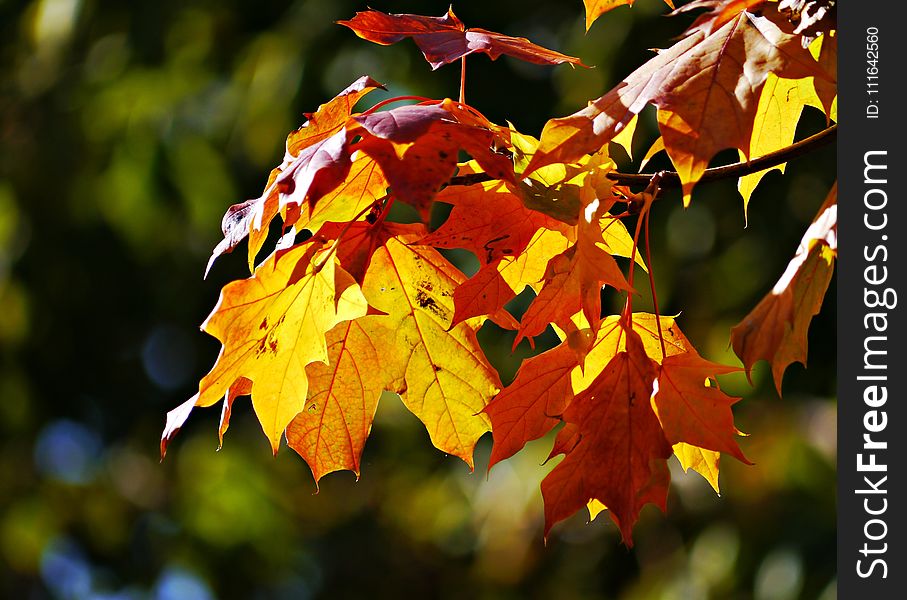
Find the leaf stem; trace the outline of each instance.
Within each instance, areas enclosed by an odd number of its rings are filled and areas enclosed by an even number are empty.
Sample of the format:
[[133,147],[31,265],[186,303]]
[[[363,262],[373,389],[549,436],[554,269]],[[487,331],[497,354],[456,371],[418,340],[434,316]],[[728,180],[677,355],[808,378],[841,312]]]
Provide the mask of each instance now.
[[[654,269],[651,258],[650,247],[650,238],[649,231],[650,211],[647,211],[644,217],[646,262],[648,266],[648,275],[653,302],[654,311],[656,318],[656,323],[662,354],[662,360],[666,359],[666,348],[660,320],[660,313],[656,290],[654,275]],[[656,189],[656,197],[659,190]]]
[[466,58],[464,55],[461,59],[461,67],[459,97],[459,104],[465,104],[465,96],[466,74]]

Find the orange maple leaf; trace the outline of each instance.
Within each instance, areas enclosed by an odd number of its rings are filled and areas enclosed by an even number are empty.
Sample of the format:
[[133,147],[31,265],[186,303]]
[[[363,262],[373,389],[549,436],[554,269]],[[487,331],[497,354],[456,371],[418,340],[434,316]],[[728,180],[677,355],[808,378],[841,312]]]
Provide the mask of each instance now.
[[733,423],[732,405],[740,399],[725,395],[715,384],[709,385],[708,380],[713,380],[719,375],[735,372],[740,368],[721,365],[704,359],[693,350],[663,358],[659,368],[653,398],[653,404],[666,437],[671,444],[684,443],[701,448],[730,454],[746,464],[750,464],[738,446],[735,437],[740,434]]
[[774,287],[742,321],[731,330],[731,341],[735,352],[742,361],[749,376],[755,363],[762,358],[770,362],[777,391],[780,395],[783,375],[788,365],[798,361],[805,366],[807,357],[808,330],[811,320],[819,311],[832,276],[837,252],[837,188],[836,183],[804,235],[794,257]]
[[489,470],[497,463],[516,454],[527,442],[541,437],[553,429],[560,421],[560,416],[574,396],[570,373],[580,364],[576,352],[564,343],[522,363],[513,382],[494,398],[485,410],[491,420],[494,439],[489,465]]
[[666,463],[672,451],[650,402],[658,365],[648,357],[638,333],[625,329],[626,350],[616,354],[586,390],[575,397],[564,413],[564,420],[577,426],[579,439],[566,456],[545,478],[541,485],[545,506],[545,536],[555,523],[566,518],[595,499],[603,503],[618,526],[627,545],[632,545],[631,531],[644,504],[654,503],[664,510],[669,480]]
[[550,322],[565,328],[571,317],[581,309],[593,331],[597,330],[601,317],[601,288],[607,284],[618,290],[632,290],[612,255],[605,251],[598,215],[591,216],[583,215],[577,227],[577,242],[571,248],[550,260],[546,272],[544,285],[523,316],[517,336],[514,342],[514,347],[525,337],[534,337],[543,332]]

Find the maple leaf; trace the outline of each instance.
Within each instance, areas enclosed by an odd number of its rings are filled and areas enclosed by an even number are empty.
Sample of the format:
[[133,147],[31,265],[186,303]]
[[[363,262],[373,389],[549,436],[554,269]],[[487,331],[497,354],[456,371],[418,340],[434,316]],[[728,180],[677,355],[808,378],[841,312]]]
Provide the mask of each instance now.
[[469,186],[448,186],[435,197],[435,201],[449,204],[453,207],[450,216],[439,228],[427,236],[421,243],[441,248],[463,248],[473,252],[484,266],[504,256],[517,256],[523,252],[537,231],[543,227],[552,230],[562,229],[562,225],[554,219],[542,213],[526,208],[516,190],[506,182],[495,180]]
[[609,92],[571,116],[550,120],[544,127],[539,148],[527,171],[557,162],[570,162],[607,144],[650,102],[658,107],[658,120],[665,147],[681,179],[685,204],[689,203],[692,190],[713,156],[720,150],[735,147],[747,154],[760,91],[769,73],[788,78],[817,77],[828,78],[813,57],[802,47],[798,36],[784,32],[774,21],[780,18],[777,12],[766,8],[762,17],[743,11],[708,36],[699,30],[681,40],[669,49],[662,51]]
[[[798,122],[804,108],[809,105],[819,105],[813,87],[809,79],[783,79],[770,73],[761,93],[753,127],[748,156],[761,156],[788,146],[793,142]],[[778,166],[740,177],[737,188],[744,200],[744,215],[747,216],[749,200],[755,188],[764,176],[774,168],[784,173],[786,162]],[[746,156],[741,151],[741,158]]]
[[595,499],[604,504],[620,530],[626,545],[632,546],[631,531],[644,504],[652,502],[664,510],[669,478],[666,463],[672,451],[650,402],[658,365],[648,357],[638,334],[626,329],[626,350],[616,354],[586,390],[576,396],[564,412],[564,421],[577,425],[579,439],[561,462],[546,476],[541,485],[545,506],[545,536],[555,523],[569,516]]
[[566,251],[550,259],[545,275],[545,283],[523,316],[517,336],[514,342],[514,347],[525,337],[534,337],[543,332],[549,323],[566,324],[575,313],[582,310],[589,324],[596,330],[600,322],[601,304],[600,291],[605,284],[620,290],[633,291],[613,257],[601,247],[604,243],[599,222],[599,215],[594,213],[579,220],[576,244]]
[[[340,322],[363,316],[367,310],[366,302],[359,287],[345,271],[337,266],[317,239],[284,252],[275,252],[247,279],[233,282],[224,287],[217,305],[201,328],[224,344],[214,367],[201,381],[193,405],[203,407],[216,403],[238,382],[248,379],[254,409],[274,452],[287,425],[305,406],[308,384],[304,369],[310,363],[328,361],[325,333]],[[170,423],[170,416],[162,441],[162,451],[182,422]],[[189,412],[180,406],[178,416],[184,421]]]
[[494,443],[489,461],[489,470],[497,463],[515,454],[529,441],[539,438],[551,431],[560,421],[560,416],[573,397],[573,390],[570,373],[579,366],[578,355],[567,343],[562,344],[523,362],[513,382],[494,398],[485,410],[491,420]]
[[351,29],[361,38],[382,45],[390,45],[409,37],[413,39],[433,69],[477,52],[487,54],[493,61],[503,54],[531,63],[549,65],[566,63],[587,67],[579,59],[537,45],[524,38],[513,37],[477,28],[466,28],[450,8],[441,18],[410,14],[388,14],[374,10],[359,12],[351,19],[337,23]]
[[[822,110],[830,120],[837,120],[835,105],[837,90],[836,81],[815,77],[796,79],[784,79],[770,73],[761,93],[754,121],[749,156],[761,156],[781,150],[793,143],[798,122],[805,107],[811,106]],[[831,78],[836,78],[836,37],[823,36],[808,47],[811,53]],[[765,174],[774,168],[784,173],[786,162],[777,166],[741,177],[738,183],[738,189],[744,200],[744,214],[746,217],[749,200],[753,191]],[[741,159],[746,156],[741,152]]]
[[697,18],[685,33],[688,35],[697,31],[703,33],[708,37],[711,33],[739,15],[743,11],[752,9],[764,4],[766,0],[695,0],[676,9],[671,15],[677,15],[703,8],[709,10]]
[[439,104],[406,106],[352,118],[360,127],[351,130],[351,134],[361,134],[366,138],[355,145],[357,149],[373,158],[379,165],[396,197],[416,208],[427,223],[431,204],[442,185],[448,181],[456,169],[458,152],[462,149],[470,153],[483,170],[495,179],[513,181],[513,167],[508,157],[494,152],[492,148],[497,132],[479,124],[472,118],[459,122],[458,103],[448,102]]
[[224,238],[214,249],[206,269],[206,275],[218,257],[233,250],[244,239],[250,235],[249,252],[249,263],[250,271],[254,270],[255,259],[268,234],[268,225],[280,209],[278,179],[299,157],[304,148],[323,142],[340,131],[352,113],[353,106],[366,94],[383,86],[367,76],[362,76],[328,102],[321,105],[316,112],[308,116],[308,121],[288,136],[284,161],[281,165],[272,170],[263,194],[259,197],[231,206],[223,218],[222,227]]
[[387,373],[384,343],[393,333],[380,324],[381,316],[368,316],[340,324],[327,333],[328,359],[326,364],[318,362],[309,364],[305,369],[309,385],[305,410],[297,414],[286,429],[288,445],[298,453],[311,468],[316,484],[326,474],[340,470],[351,470],[359,477],[360,459],[382,391],[390,385],[394,376]]
[[[633,6],[634,0],[583,0],[585,8],[585,28],[587,33],[593,22],[606,12],[623,5]],[[663,0],[671,9],[675,9],[672,0]]]
[[302,207],[294,217],[289,215],[284,220],[285,227],[294,226],[297,230],[306,229],[315,234],[328,222],[340,223],[351,222],[362,216],[365,211],[377,201],[386,196],[388,183],[377,163],[369,156],[357,152],[352,154],[352,161],[348,175],[342,184],[322,197],[315,206]]
[[721,365],[704,359],[692,350],[683,353],[665,357],[659,366],[653,398],[653,404],[667,439],[672,444],[683,443],[708,450],[730,454],[742,462],[749,464],[734,438],[741,433],[734,427],[731,407],[740,398],[732,398],[721,392],[717,385],[709,385],[707,380],[713,380],[719,375],[740,371],[737,367]]
[[770,362],[777,391],[780,395],[784,371],[792,362],[799,362],[805,366],[807,355],[807,335],[810,322],[819,311],[826,291],[830,282],[837,253],[837,186],[835,185],[804,235],[794,257],[774,287],[746,317],[732,329],[731,340],[734,351],[742,361],[749,377],[755,363],[762,358]]
[[387,314],[377,318],[390,334],[380,340],[383,356],[394,361],[386,367],[393,375],[393,389],[399,393],[405,405],[425,424],[434,445],[442,451],[460,457],[472,468],[474,446],[479,437],[490,429],[488,418],[482,411],[488,402],[502,387],[497,373],[488,362],[476,338],[479,320],[453,324],[453,291],[466,277],[433,248],[417,244],[427,233],[423,226],[384,223],[382,227],[371,230],[361,227],[363,237],[370,238],[371,242],[359,246],[373,249],[361,288],[370,306]]
[[555,256],[567,250],[571,246],[568,239],[562,232],[540,228],[527,244],[523,252],[515,257],[505,256],[497,259],[481,267],[477,273],[457,287],[454,293],[455,312],[452,322],[457,323],[476,316],[497,314],[505,305],[528,287],[533,286],[538,287],[544,276],[549,261]]

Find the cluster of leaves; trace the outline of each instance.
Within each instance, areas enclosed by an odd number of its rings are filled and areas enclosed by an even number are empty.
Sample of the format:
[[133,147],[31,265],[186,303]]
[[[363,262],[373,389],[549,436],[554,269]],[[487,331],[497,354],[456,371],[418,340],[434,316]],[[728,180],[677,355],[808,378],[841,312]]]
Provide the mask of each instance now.
[[[745,159],[779,151],[792,144],[797,120],[805,105],[817,106],[835,121],[835,25],[816,17],[805,27],[776,4],[750,0],[695,0],[676,12],[708,8],[673,47],[663,50],[610,91],[571,116],[549,120],[539,140],[491,122],[462,99],[393,98],[357,114],[356,102],[381,85],[364,76],[316,111],[287,139],[285,160],[272,171],[262,196],[231,207],[223,220],[224,237],[208,264],[246,239],[251,277],[228,284],[202,329],[224,344],[214,368],[201,380],[198,393],[168,415],[161,453],[193,409],[223,402],[220,436],[227,430],[235,397],[251,394],[253,408],[276,454],[282,437],[310,466],[316,481],[336,469],[356,471],[381,393],[394,391],[424,424],[435,447],[472,465],[475,442],[489,430],[495,438],[489,468],[560,425],[550,456],[566,455],[542,482],[547,528],[587,506],[593,515],[607,507],[627,543],[643,505],[666,506],[670,456],[704,475],[716,489],[720,454],[748,462],[738,446],[731,407],[737,401],[719,389],[716,377],[740,369],[703,359],[670,316],[633,312],[634,270],[648,268],[639,243],[665,174],[656,174],[639,194],[615,182],[622,178],[608,152],[610,142],[629,144],[640,110],[654,104],[661,132],[647,158],[664,148],[674,165],[686,204],[716,152],[735,147]],[[771,361],[778,387],[786,365],[806,358],[806,332],[828,286],[836,249],[835,196],[832,192],[777,286],[732,333],[732,343],[748,372],[759,358]],[[341,23],[363,38],[385,45],[411,37],[434,69],[478,52],[547,64],[582,62],[525,40],[466,26],[450,11],[444,16],[391,15],[369,10]],[[553,326],[563,342],[523,363],[512,383],[505,388],[477,342],[476,333],[486,320],[516,332],[516,344]],[[458,247],[474,252],[482,267],[469,279],[437,250]],[[386,218],[395,201],[415,207],[423,223],[400,224]],[[628,295],[621,315],[602,315],[602,288]],[[272,221],[280,218],[285,233],[268,257],[257,263]],[[529,286],[537,295],[518,321],[505,305]],[[605,11],[633,1],[586,1],[587,27]],[[433,232],[426,227],[435,202],[451,205],[449,218]],[[742,176],[739,189],[747,200],[763,172]],[[625,275],[614,256],[631,258]],[[822,32],[806,39],[796,28]],[[417,100],[414,104],[385,108],[401,100]]]

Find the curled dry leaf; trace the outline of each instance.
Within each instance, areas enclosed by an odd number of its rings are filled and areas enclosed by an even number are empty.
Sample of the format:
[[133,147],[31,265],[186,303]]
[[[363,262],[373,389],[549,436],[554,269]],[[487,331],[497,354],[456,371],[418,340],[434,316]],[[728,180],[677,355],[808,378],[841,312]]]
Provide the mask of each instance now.
[[223,219],[222,226],[224,238],[215,248],[206,268],[206,275],[218,257],[233,250],[245,237],[250,237],[248,259],[250,271],[254,270],[255,259],[267,236],[269,223],[277,214],[280,208],[277,179],[298,160],[308,160],[299,156],[305,148],[322,143],[342,129],[352,113],[354,106],[363,96],[376,89],[384,89],[383,85],[364,75],[358,79],[327,103],[321,105],[315,113],[309,115],[306,123],[288,136],[286,146],[286,155],[281,165],[272,170],[262,196],[229,207]]
[[535,44],[524,38],[514,37],[477,28],[466,28],[450,8],[441,18],[410,14],[388,14],[375,10],[359,12],[351,19],[337,23],[350,28],[361,38],[382,45],[390,45],[409,37],[413,39],[433,69],[458,60],[473,53],[485,53],[493,60],[504,54],[531,63],[549,65],[566,63],[586,67],[578,58],[566,55]]

